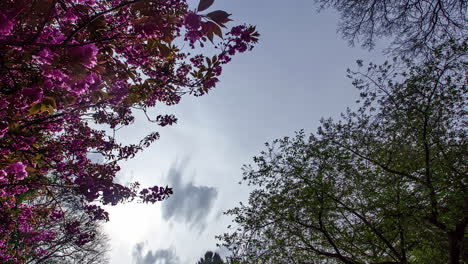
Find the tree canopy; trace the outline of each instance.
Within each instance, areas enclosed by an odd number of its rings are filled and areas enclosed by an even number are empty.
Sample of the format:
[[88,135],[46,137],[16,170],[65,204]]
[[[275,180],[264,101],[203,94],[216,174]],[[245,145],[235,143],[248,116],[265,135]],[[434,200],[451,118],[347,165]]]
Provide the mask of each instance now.
[[466,41],[468,23],[466,14],[468,6],[467,1],[462,0],[351,0],[314,0],[323,8],[330,7],[336,9],[342,18],[338,28],[345,39],[352,44],[357,42],[368,48],[373,48],[376,40],[383,37],[388,37],[393,43],[393,50],[399,53],[412,54],[423,53],[448,39]]
[[227,211],[228,215],[233,216],[235,225],[231,231],[218,237],[232,253],[232,258],[244,263],[272,264],[281,263],[343,263],[350,264],[379,263],[445,263],[458,264],[468,260],[468,242],[466,238],[468,219],[467,159],[466,116],[467,89],[466,84],[466,46],[448,42],[434,50],[434,60],[419,64],[407,59],[399,59],[379,65],[371,64],[366,69],[359,60],[360,71],[348,71],[355,87],[360,90],[359,109],[345,111],[339,120],[323,119],[316,134],[307,135],[302,130],[293,137],[286,137],[266,144],[266,150],[254,158],[255,166],[245,165],[243,181],[254,187],[247,203]]
[[215,252],[209,251],[207,251],[204,256],[204,258],[202,258],[195,264],[223,264],[226,262],[224,262],[219,254]]
[[[115,182],[116,173],[120,170],[119,161],[130,159],[160,137],[155,131],[134,144],[124,145],[116,140],[115,134],[121,127],[131,125],[135,118],[135,112],[142,111],[150,121],[162,127],[177,122],[175,115],[161,113],[151,117],[146,110],[160,104],[171,105],[178,104],[184,95],[202,96],[217,85],[223,67],[236,54],[252,49],[259,35],[253,26],[241,25],[226,29],[231,15],[221,10],[208,11],[214,0],[201,0],[196,10],[189,10],[186,0],[5,0],[0,2],[0,263],[23,263],[27,261],[40,260],[50,255],[49,249],[63,234],[78,247],[91,242],[96,236],[79,221],[73,221],[67,216],[71,209],[86,213],[91,222],[107,221],[110,217],[99,205],[112,205],[136,199],[141,202],[153,203],[167,198],[172,192],[172,188],[160,186],[140,188],[138,182],[126,187]],[[103,162],[92,160],[90,154],[97,154]],[[73,196],[73,208],[66,200]],[[52,221],[59,225],[48,225]]]

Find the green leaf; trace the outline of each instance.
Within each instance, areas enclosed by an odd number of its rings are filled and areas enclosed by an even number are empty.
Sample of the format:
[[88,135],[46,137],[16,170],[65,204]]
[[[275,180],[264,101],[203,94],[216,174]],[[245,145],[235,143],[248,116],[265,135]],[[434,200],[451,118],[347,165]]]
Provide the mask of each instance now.
[[29,114],[33,115],[36,114],[45,112],[52,113],[54,112],[57,107],[56,103],[54,98],[50,97],[46,97],[42,100],[43,101],[32,105],[29,110]]
[[56,102],[54,98],[50,97],[45,97],[42,102],[43,104],[47,106],[48,109],[52,109],[52,111],[57,108]]
[[33,104],[29,110],[29,114],[31,114],[31,115],[39,113],[41,110],[41,103],[35,103],[37,104]]
[[214,0],[200,0],[197,10],[200,12],[201,11],[203,11],[209,8],[214,2]]

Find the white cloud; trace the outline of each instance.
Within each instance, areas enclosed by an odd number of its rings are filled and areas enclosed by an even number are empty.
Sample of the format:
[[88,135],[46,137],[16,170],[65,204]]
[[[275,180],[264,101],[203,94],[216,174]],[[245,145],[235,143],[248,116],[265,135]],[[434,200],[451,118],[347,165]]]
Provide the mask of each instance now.
[[181,165],[174,164],[167,174],[169,185],[174,190],[174,194],[166,201],[162,203],[162,218],[167,221],[173,220],[179,223],[186,223],[192,228],[198,229],[200,232],[204,230],[206,226],[206,219],[210,214],[218,193],[216,188],[200,185],[194,185],[194,183],[190,182],[185,183],[183,177],[185,171],[184,171],[187,161],[183,161]]
[[146,250],[145,251],[146,243],[140,242],[135,245],[132,252],[133,260],[133,264],[180,264],[180,261],[174,249],[170,248],[168,249]]

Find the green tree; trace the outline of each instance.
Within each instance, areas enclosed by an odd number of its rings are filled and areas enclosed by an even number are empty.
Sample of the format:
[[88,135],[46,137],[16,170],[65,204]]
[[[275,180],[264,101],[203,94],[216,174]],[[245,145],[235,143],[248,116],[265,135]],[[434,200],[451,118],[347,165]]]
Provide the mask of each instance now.
[[244,181],[255,187],[247,203],[226,212],[234,217],[235,229],[218,237],[232,253],[232,257],[244,263],[274,264],[279,263],[340,263],[353,264],[376,263],[444,263],[459,264],[467,261],[468,244],[464,238],[468,221],[467,161],[466,121],[466,46],[447,44],[438,48],[432,56],[437,59],[418,65],[404,59],[381,65],[370,64],[366,71],[348,71],[355,87],[360,90],[360,107],[354,111],[348,109],[338,121],[323,119],[317,133],[308,136],[302,131],[292,138],[287,137],[266,145],[267,149],[254,159],[256,166],[244,166]]
[[195,264],[223,264],[225,263],[217,252],[207,251],[204,256],[204,258],[202,258]]

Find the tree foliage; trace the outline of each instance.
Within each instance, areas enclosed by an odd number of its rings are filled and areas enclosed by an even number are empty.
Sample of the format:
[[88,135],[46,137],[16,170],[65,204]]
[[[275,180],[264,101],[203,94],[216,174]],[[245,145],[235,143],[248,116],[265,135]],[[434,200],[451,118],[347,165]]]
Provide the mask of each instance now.
[[418,65],[410,60],[402,59],[381,65],[369,64],[368,68],[349,73],[355,87],[360,90],[359,108],[355,111],[347,110],[337,122],[331,119],[323,120],[316,134],[307,135],[302,130],[292,138],[287,137],[266,145],[267,149],[254,159],[255,165],[244,166],[244,181],[255,187],[247,203],[226,212],[234,217],[235,229],[217,238],[233,253],[233,258],[245,263],[275,264],[280,263],[340,263],[353,264],[376,263],[462,263],[468,261],[468,242],[466,238],[468,219],[467,158],[466,121],[467,98],[466,75],[466,44],[460,46],[451,42],[438,47],[433,57],[437,59]]
[[[126,187],[113,181],[119,169],[119,161],[130,159],[160,137],[156,131],[135,144],[125,145],[118,142],[114,135],[119,128],[132,124],[135,112],[142,111],[150,121],[160,126],[171,125],[177,121],[173,115],[161,114],[150,116],[146,110],[158,104],[172,105],[179,103],[183,95],[202,96],[216,85],[224,64],[228,63],[234,55],[252,49],[259,36],[254,26],[242,25],[225,29],[231,15],[222,10],[206,11],[214,1],[202,0],[197,10],[189,10],[185,0],[5,0],[0,2],[0,263],[21,263],[48,255],[47,245],[54,245],[62,232],[72,236],[66,238],[80,246],[91,241],[92,234],[87,233],[78,222],[74,224],[59,219],[68,219],[69,210],[63,206],[60,194],[64,189],[75,198],[73,209],[87,213],[92,221],[106,221],[109,217],[99,204],[113,205],[134,199],[151,203],[163,200],[172,193],[171,188],[158,186],[140,189],[138,182]],[[89,153],[97,153],[105,161],[97,164],[89,158]],[[46,225],[52,220],[63,224],[50,230]]]
[[372,48],[376,40],[382,37],[392,38],[394,51],[413,54],[422,52],[436,44],[440,44],[440,40],[448,39],[465,41],[467,37],[466,31],[468,23],[466,14],[468,6],[467,1],[463,0],[352,0],[315,0],[322,8],[331,7],[337,10],[341,16],[341,22],[339,26],[339,30],[347,41],[353,44],[357,42],[368,48]]
[[204,258],[202,258],[195,264],[223,264],[226,262],[224,262],[219,254],[215,252],[209,251],[207,251],[204,256]]

